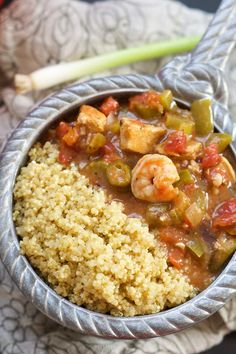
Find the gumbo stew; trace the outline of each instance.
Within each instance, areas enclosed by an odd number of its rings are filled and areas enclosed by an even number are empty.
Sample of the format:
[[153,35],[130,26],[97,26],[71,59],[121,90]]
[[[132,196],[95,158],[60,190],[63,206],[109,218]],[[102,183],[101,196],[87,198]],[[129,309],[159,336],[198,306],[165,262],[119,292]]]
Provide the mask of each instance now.
[[106,191],[109,199],[121,201],[124,205],[126,214],[130,216],[144,219],[153,233],[167,248],[169,264],[183,271],[189,278],[191,283],[200,290],[204,289],[215,277],[225,262],[236,249],[236,210],[235,175],[232,156],[227,148],[232,140],[231,135],[214,132],[211,103],[208,98],[193,102],[189,110],[179,107],[173,99],[171,91],[167,90],[162,92],[150,91],[135,95],[129,98],[128,103],[110,96],[97,106],[82,105],[75,120],[68,122],[60,122],[55,129],[50,130],[46,140],[57,141],[60,147],[58,159],[61,164],[76,163],[81,173],[87,176],[92,184]]

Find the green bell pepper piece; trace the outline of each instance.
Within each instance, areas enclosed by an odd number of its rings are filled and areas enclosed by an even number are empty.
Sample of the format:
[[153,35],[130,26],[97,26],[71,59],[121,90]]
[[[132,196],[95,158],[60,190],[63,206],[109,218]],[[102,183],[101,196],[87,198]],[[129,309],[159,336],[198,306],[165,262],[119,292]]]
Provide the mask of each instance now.
[[218,152],[220,153],[224,152],[227,147],[232,141],[232,136],[226,133],[211,133],[206,143],[207,146],[211,144],[216,144],[218,148]]
[[173,96],[171,91],[169,90],[163,90],[165,91],[161,92],[160,97],[160,101],[165,111],[166,110],[170,110],[172,106],[173,100]]
[[197,100],[192,103],[191,108],[191,112],[194,118],[195,122],[196,130],[196,134],[200,136],[205,136],[213,132],[214,129],[212,112],[211,105],[211,101],[208,97],[203,99]]
[[193,177],[188,169],[184,169],[180,171],[179,174],[180,179],[179,183],[181,183],[181,185],[185,185],[189,184],[194,183],[194,179]]
[[177,130],[183,131],[186,134],[191,135],[194,131],[195,126],[195,122],[190,119],[189,119],[177,114],[168,112],[167,114],[166,112],[166,124],[167,128]]

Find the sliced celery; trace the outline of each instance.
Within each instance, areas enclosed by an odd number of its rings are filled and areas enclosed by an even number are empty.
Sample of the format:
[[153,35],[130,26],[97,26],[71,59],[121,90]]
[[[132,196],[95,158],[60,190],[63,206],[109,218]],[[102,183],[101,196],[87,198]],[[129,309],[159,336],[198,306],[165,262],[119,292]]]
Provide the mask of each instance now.
[[171,218],[173,225],[177,225],[181,224],[182,220],[182,213],[180,213],[178,209],[173,209],[171,210],[170,210],[169,214]]
[[195,202],[200,209],[204,212],[206,211],[207,207],[207,196],[205,192],[199,189],[196,189],[194,192],[194,198]]
[[210,262],[209,267],[211,271],[216,271],[220,269],[226,261],[232,254],[232,253],[236,251],[236,239],[235,237],[231,237],[225,238],[226,237],[222,237],[217,240],[215,250],[211,258]]
[[198,258],[201,258],[203,256],[204,252],[204,250],[201,241],[197,238],[193,238],[193,239],[187,242],[186,246],[192,254]]
[[173,113],[167,113],[166,116],[166,124],[167,128],[177,130],[183,131],[186,134],[190,135],[194,132],[195,124],[193,120],[184,117],[180,115]]
[[205,214],[205,212],[198,206],[196,202],[195,202],[189,206],[185,211],[185,218],[191,226],[192,228],[196,228],[201,222]]

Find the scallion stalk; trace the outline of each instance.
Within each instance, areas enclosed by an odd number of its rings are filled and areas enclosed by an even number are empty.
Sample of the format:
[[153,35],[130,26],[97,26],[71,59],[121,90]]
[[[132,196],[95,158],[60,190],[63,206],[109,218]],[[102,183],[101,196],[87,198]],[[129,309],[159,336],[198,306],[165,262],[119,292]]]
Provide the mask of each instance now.
[[28,75],[16,74],[15,77],[15,86],[18,93],[23,93],[31,91],[45,89],[66,82],[76,80],[84,76],[94,74],[112,68],[129,64],[140,61],[148,60],[169,55],[172,55],[188,51],[194,48],[198,43],[200,38],[196,36],[179,38],[152,44],[148,44],[137,47],[125,49],[110,53],[94,57],[66,63],[62,63],[46,67],[35,71]]

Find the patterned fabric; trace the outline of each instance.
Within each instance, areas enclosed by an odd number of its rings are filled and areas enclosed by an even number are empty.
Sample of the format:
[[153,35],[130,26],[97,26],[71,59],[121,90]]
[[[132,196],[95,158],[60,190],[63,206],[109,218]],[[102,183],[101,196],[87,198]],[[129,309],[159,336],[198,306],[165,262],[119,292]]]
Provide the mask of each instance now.
[[[15,0],[8,9],[1,10],[0,19],[0,146],[2,146],[9,133],[36,102],[46,96],[50,91],[16,96],[11,80],[16,72],[26,73],[48,64],[72,59],[92,56],[113,50],[134,46],[140,44],[188,34],[202,34],[209,21],[209,16],[199,11],[191,10],[176,2],[169,0],[125,0],[101,2],[90,5],[81,1],[57,0]],[[220,342],[225,334],[236,329],[236,299],[229,301],[223,309],[204,322],[180,333],[161,338],[132,341],[114,341],[84,336],[62,327],[47,318],[22,296],[0,262],[0,354],[91,354],[102,353],[123,354],[127,353],[144,354],[168,353],[177,354],[198,353]],[[112,73],[132,73],[137,72],[154,74],[169,58],[136,64],[113,70]],[[235,88],[236,74],[235,65],[236,55],[233,54],[229,69],[229,85]],[[231,96],[230,103],[231,111],[236,113],[236,98]],[[101,73],[97,76],[109,74]]]
[[1,7],[6,6],[8,6],[12,0],[0,0],[0,9],[1,11]]

